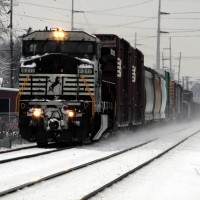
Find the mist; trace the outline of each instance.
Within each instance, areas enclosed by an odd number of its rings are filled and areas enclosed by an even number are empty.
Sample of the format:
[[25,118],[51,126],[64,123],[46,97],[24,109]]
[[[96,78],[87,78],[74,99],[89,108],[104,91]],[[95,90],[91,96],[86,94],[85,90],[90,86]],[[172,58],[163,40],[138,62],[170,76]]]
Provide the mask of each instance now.
[[186,131],[190,128],[194,128],[200,127],[199,122],[199,120],[195,120],[191,121],[187,120],[189,121],[173,121],[165,123],[163,123],[157,122],[157,123],[146,126],[147,127],[134,128],[127,130],[122,130],[115,132],[109,133],[103,136],[103,138],[99,141],[91,145],[87,145],[80,148],[87,148],[96,150],[101,151],[118,151],[127,148],[152,140],[161,139],[159,138],[166,137],[172,134],[181,134],[181,132]]

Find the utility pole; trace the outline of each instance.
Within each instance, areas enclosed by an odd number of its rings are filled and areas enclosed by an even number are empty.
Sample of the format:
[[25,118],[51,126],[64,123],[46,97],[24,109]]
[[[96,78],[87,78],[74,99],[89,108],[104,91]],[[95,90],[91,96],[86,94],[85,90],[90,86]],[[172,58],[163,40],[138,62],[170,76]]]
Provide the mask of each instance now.
[[161,15],[167,15],[170,13],[162,12],[161,11],[161,0],[159,0],[158,13],[158,19],[157,34],[157,43],[156,58],[156,68],[159,69],[160,69],[160,34],[163,33],[168,33],[170,32],[161,31]]
[[137,33],[135,33],[135,48],[136,50],[137,42]]
[[163,70],[165,68],[164,61],[164,53],[162,51],[162,62],[163,68],[162,66]]
[[172,72],[172,53],[171,40],[171,36],[170,38],[169,48],[170,52],[170,75]]
[[169,65],[170,63],[169,68],[170,75],[172,72],[172,47],[171,42],[171,38],[170,36],[169,44],[169,48],[163,48],[169,50],[169,58],[164,58],[164,54],[162,54],[162,58],[163,62],[163,64],[165,60],[169,60]]
[[161,9],[161,0],[159,0],[158,13],[158,19],[157,34],[157,45],[156,60],[156,68],[159,69],[160,69],[160,31],[161,33],[160,28],[160,23]]
[[183,76],[182,79],[182,84],[183,82],[182,86],[183,84],[183,90],[185,87],[185,80]]
[[72,6],[71,19],[71,31],[75,30],[74,29],[74,0],[72,0]]
[[14,87],[13,80],[14,76],[13,78],[13,0],[11,0],[10,5],[10,9],[8,13],[9,15],[10,13],[10,26],[9,24],[10,32],[10,87],[12,88]]
[[141,46],[143,44],[138,44],[137,41],[137,33],[135,33],[135,48],[136,50],[137,46]]
[[74,10],[74,0],[72,0],[72,5],[71,18],[71,31],[77,30],[74,28],[74,14],[77,13],[84,13],[84,11],[82,11]]
[[186,90],[190,89],[189,88],[189,83],[188,85],[189,81],[189,77],[188,76],[184,77],[186,78]]
[[178,85],[179,83],[180,77],[180,73],[181,61],[181,51],[180,53],[179,59],[179,63],[178,76]]
[[185,76],[184,78],[183,76],[183,82],[186,90],[189,90],[189,79],[190,77],[189,76]]

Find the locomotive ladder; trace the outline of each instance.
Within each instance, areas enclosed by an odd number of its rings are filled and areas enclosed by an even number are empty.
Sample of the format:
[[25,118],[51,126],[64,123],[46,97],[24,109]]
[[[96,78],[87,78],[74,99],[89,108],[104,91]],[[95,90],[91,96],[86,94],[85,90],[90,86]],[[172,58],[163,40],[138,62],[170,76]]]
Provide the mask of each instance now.
[[85,78],[83,77],[85,76],[80,75],[80,77],[84,83],[87,90],[91,98],[92,102],[92,117],[94,117],[95,111],[95,100],[93,95],[91,91]]

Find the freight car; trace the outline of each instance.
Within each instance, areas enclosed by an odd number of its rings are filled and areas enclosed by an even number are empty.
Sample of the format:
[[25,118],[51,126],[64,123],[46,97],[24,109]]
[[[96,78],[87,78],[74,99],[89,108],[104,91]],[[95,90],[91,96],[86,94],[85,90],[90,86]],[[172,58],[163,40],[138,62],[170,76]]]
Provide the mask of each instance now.
[[[150,121],[164,120],[172,111],[179,114],[180,107],[176,108],[181,100],[181,88],[175,87],[175,83],[170,82],[169,72],[162,74],[144,66],[144,56],[142,52],[132,47],[126,40],[122,39],[115,35],[105,34],[91,35],[82,31],[70,31],[50,30],[46,30],[33,32],[23,37],[23,56],[21,60],[20,73],[19,78],[20,90],[17,103],[19,112],[19,127],[21,136],[27,140],[37,142],[39,146],[46,145],[49,141],[62,142],[72,142],[79,143],[98,140],[107,129],[118,129],[122,127],[131,127],[143,124]],[[170,103],[170,96],[173,92],[173,107]]]
[[170,80],[169,86],[170,88],[170,113],[169,117],[173,119],[181,119],[183,117],[182,112],[183,103],[182,105],[183,99],[183,87],[179,84],[174,81]]

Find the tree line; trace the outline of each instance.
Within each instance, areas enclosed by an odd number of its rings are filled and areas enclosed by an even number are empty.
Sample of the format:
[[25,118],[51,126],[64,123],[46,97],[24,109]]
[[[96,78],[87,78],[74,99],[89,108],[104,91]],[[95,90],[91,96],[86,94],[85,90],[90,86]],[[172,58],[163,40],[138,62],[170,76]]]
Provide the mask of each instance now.
[[[11,1],[5,0],[0,0],[0,86],[6,87],[10,87],[11,83],[11,79],[12,78],[14,87],[18,88],[18,77],[19,63],[21,55],[21,50],[20,52],[21,46],[21,40],[19,36],[15,33],[14,29],[12,29],[13,43],[11,44],[10,33],[11,33],[10,20],[10,13],[11,15],[10,5]],[[13,59],[11,59],[11,46],[12,44],[13,48]],[[13,76],[11,77],[11,76],[11,66],[12,64]]]

